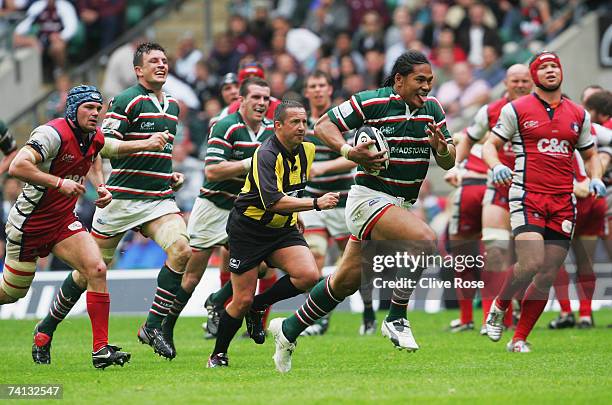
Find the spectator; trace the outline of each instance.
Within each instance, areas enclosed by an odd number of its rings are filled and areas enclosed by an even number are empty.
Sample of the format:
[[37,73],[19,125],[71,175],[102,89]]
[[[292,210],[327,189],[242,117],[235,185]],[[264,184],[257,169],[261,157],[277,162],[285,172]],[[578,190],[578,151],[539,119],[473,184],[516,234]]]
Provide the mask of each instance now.
[[406,25],[401,28],[401,41],[388,48],[385,54],[385,66],[384,68],[385,74],[390,74],[392,69],[393,65],[398,57],[414,46],[412,46],[416,39],[416,33],[414,27],[411,25]]
[[271,96],[275,97],[281,101],[288,91],[287,84],[286,85],[285,75],[281,72],[276,70],[271,72],[269,76],[270,92]]
[[273,30],[271,25],[268,11],[269,7],[268,1],[257,0],[253,2],[253,10],[254,15],[249,24],[249,32],[257,41],[260,45],[262,49],[267,49],[270,47],[273,34]]
[[365,68],[365,62],[362,55],[357,51],[353,49],[351,42],[351,33],[348,31],[341,31],[336,37],[335,46],[332,52],[332,66],[339,67],[341,62],[340,59],[344,56],[350,56],[354,63],[358,72],[363,72]]
[[304,27],[318,34],[326,45],[334,42],[334,37],[338,32],[349,29],[349,11],[342,0],[321,0],[314,2],[309,10],[304,23]]
[[462,62],[467,60],[466,54],[461,47],[457,46],[455,42],[455,35],[453,30],[449,26],[445,26],[440,33],[438,39],[438,45],[431,50],[430,60],[434,65],[438,65],[438,53],[440,48],[452,49],[454,56],[454,62]]
[[102,89],[104,95],[110,99],[118,94],[126,88],[136,84],[137,80],[133,66],[133,57],[135,50],[139,44],[147,41],[147,37],[137,37],[130,42],[123,45],[116,49],[110,56],[104,75],[104,79]]
[[389,49],[393,45],[401,41],[401,30],[403,26],[411,24],[411,17],[408,8],[403,6],[398,6],[393,13],[393,24],[386,30],[384,39],[384,43],[385,49]]
[[522,34],[524,38],[532,39],[539,33],[542,27],[551,21],[551,10],[548,1],[544,0],[523,0],[523,5],[521,12],[523,19],[520,25]]
[[377,49],[384,49],[384,27],[382,21],[381,16],[374,11],[367,11],[364,15],[360,26],[356,34],[354,35],[352,43],[354,49],[358,51],[363,55],[367,50],[376,48]]
[[[453,5],[450,6],[447,13],[446,22],[451,27],[456,30],[460,30],[469,25],[469,10],[472,5],[479,3],[480,0],[456,0]],[[484,25],[492,29],[496,27],[497,21],[494,15],[488,7],[485,6]]]
[[432,93],[437,93],[437,89],[444,83],[452,79],[452,69],[456,62],[455,57],[454,48],[444,47],[436,49],[436,59],[437,65],[434,65],[434,78],[433,85],[434,87]]
[[189,129],[190,139],[193,144],[193,147],[190,155],[197,158],[204,157],[205,155],[209,129],[211,126],[211,118],[212,118],[220,114],[222,109],[221,101],[215,97],[204,100],[203,109],[193,114],[190,118],[187,124]]
[[485,46],[483,50],[483,62],[482,66],[475,69],[474,72],[474,77],[477,81],[479,79],[485,80],[490,87],[493,87],[503,80],[505,76],[505,71],[496,48],[492,46]]
[[193,83],[195,80],[195,76],[196,64],[202,59],[203,55],[201,51],[196,48],[194,38],[192,32],[187,31],[180,37],[177,48],[176,59],[174,65],[174,72],[177,77],[189,83]]
[[440,1],[435,1],[431,7],[431,21],[423,29],[421,39],[424,45],[431,49],[433,49],[439,46],[438,38],[441,32],[449,26],[445,23],[448,7],[447,3]]
[[202,106],[208,98],[209,99],[218,95],[218,86],[216,77],[210,73],[210,68],[205,59],[201,59],[196,63],[194,72],[195,74],[194,80],[191,84]]
[[226,33],[221,33],[216,35],[213,49],[209,57],[210,60],[216,61],[217,65],[217,74],[222,75],[237,71],[242,55],[239,51],[234,48],[231,36]]
[[372,49],[367,51],[365,55],[366,67],[365,77],[364,84],[367,89],[375,89],[380,87],[384,79],[385,74],[384,70],[385,62],[385,56],[380,50],[376,49]]
[[513,42],[517,43],[521,40],[522,36],[521,28],[522,16],[520,8],[520,0],[501,0],[499,3],[499,7],[503,17],[499,20],[500,22],[499,35],[504,43],[509,42]]
[[[293,57],[287,53],[284,53],[277,56],[275,65],[276,69],[284,75],[286,87],[288,91],[300,92],[303,86],[302,85],[301,73],[298,69],[297,65]],[[282,97],[278,98],[282,100]]]
[[16,22],[19,17],[10,15],[14,13],[23,9],[27,6],[28,2],[27,0],[0,0],[0,38],[4,38],[5,36],[9,34],[9,30],[11,26],[11,22]]
[[240,15],[233,15],[229,17],[228,30],[232,41],[232,45],[241,55],[257,55],[259,48],[259,46],[255,37],[248,32],[248,22],[246,18]]
[[469,15],[467,23],[463,24],[457,31],[457,44],[465,51],[468,56],[468,61],[475,66],[480,66],[483,62],[483,48],[488,45],[496,47],[498,52],[501,53],[501,41],[496,31],[485,24],[484,16],[487,10],[483,4],[479,3],[474,3],[469,8]]
[[55,91],[50,95],[46,104],[46,116],[48,121],[59,117],[63,117],[65,113],[65,106],[68,92],[72,86],[72,82],[70,78],[67,74],[61,74],[55,78]]
[[123,20],[127,0],[77,0],[77,7],[80,19],[84,23],[86,32],[86,47],[88,55],[109,45],[114,41],[122,30]]
[[387,8],[385,4],[385,0],[345,0],[345,4],[348,6],[350,15],[350,28],[356,29],[362,23],[364,15],[370,12],[380,17],[382,26],[385,26],[389,24],[389,16]]
[[446,112],[447,121],[451,127],[452,119],[457,117],[460,113],[466,109],[483,105],[488,100],[490,88],[484,80],[473,80],[472,69],[469,64],[464,62],[454,64],[452,72],[453,78],[439,87],[436,96]]
[[[32,46],[43,52],[43,64],[46,80],[50,81],[53,72],[65,69],[66,65],[66,55],[68,42],[73,38],[77,31],[79,21],[74,7],[68,0],[37,0],[31,4],[27,11],[25,19],[15,28],[14,46]],[[52,64],[46,63],[48,60]]]

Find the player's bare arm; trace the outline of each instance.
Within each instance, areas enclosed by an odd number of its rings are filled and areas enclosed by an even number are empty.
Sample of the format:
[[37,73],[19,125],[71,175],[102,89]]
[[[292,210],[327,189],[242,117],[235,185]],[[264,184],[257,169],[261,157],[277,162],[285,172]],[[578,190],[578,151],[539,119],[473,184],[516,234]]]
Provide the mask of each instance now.
[[583,158],[586,171],[590,178],[590,183],[589,190],[591,194],[600,197],[605,197],[606,193],[606,188],[601,178],[603,174],[603,167],[599,158],[596,147],[591,147],[591,148],[581,151],[581,157]]
[[169,138],[168,132],[154,132],[149,138],[141,140],[122,141],[111,138],[106,138],[104,148],[100,151],[100,155],[104,158],[118,158],[126,156],[133,153],[145,151],[162,151],[165,147]]
[[57,189],[62,194],[69,197],[81,195],[85,192],[85,187],[81,184],[69,179],[63,179],[53,175],[41,171],[37,166],[42,160],[42,156],[35,150],[29,146],[24,146],[18,153],[9,168],[9,174],[25,182],[48,188]]
[[211,165],[207,165],[205,168],[205,172],[206,178],[210,181],[216,182],[226,180],[244,175],[249,172],[251,165],[251,158],[238,161],[226,161]]
[[341,173],[351,170],[357,166],[357,164],[342,157],[340,157],[335,159],[327,161],[318,161],[313,163],[310,172],[310,177],[316,177],[324,174]]
[[102,161],[99,155],[93,163],[92,166],[87,175],[87,180],[92,184],[96,186],[96,190],[98,194],[98,199],[95,200],[94,203],[97,207],[103,208],[109,204],[112,200],[112,194],[106,188],[104,184],[104,178],[102,168]]
[[512,171],[504,165],[503,165],[499,159],[498,152],[503,146],[506,141],[498,136],[490,136],[483,146],[483,158],[485,162],[493,171],[493,183],[496,185],[511,185],[512,181]]
[[288,196],[284,196],[268,209],[273,212],[296,212],[312,210],[312,209],[319,210],[325,210],[335,208],[340,198],[339,193],[327,193],[322,196],[317,198],[299,198]]
[[356,146],[352,147],[347,144],[341,133],[339,128],[331,121],[327,115],[323,115],[315,125],[314,130],[314,135],[320,139],[331,148],[348,159],[362,166],[369,171],[374,171],[383,169],[383,165],[386,160],[386,152],[375,152],[369,150],[369,146],[375,143],[373,140],[368,142],[362,143]]

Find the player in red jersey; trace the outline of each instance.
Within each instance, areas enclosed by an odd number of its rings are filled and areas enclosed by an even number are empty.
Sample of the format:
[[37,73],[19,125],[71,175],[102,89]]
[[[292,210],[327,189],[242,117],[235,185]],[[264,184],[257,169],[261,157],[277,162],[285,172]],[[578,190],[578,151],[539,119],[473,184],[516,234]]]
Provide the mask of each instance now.
[[[562,68],[558,55],[546,51],[534,56],[529,66],[531,75],[536,87],[535,92],[511,102],[502,108],[499,119],[492,132],[495,136],[487,140],[484,147],[485,160],[493,172],[493,183],[511,185],[509,193],[511,224],[515,239],[515,246],[518,262],[512,271],[508,272],[501,290],[491,307],[486,320],[487,334],[492,341],[500,341],[503,329],[503,318],[515,292],[529,285],[522,303],[521,316],[513,338],[506,347],[510,352],[529,352],[530,348],[526,341],[527,337],[546,305],[550,288],[556,278],[557,271],[565,260],[575,225],[575,199],[573,195],[573,173],[572,158],[574,150],[580,151],[591,179],[590,192],[599,196],[605,195],[605,187],[601,179],[602,172],[595,145],[590,132],[590,116],[584,109],[562,95],[560,87],[562,82]],[[516,155],[514,172],[499,160],[497,151],[510,140]]]
[[[509,267],[508,245],[511,238],[507,186],[496,186],[489,180],[485,191],[481,185],[470,186],[471,189],[478,190],[478,195],[482,198],[470,206],[463,206],[463,194],[460,200],[458,225],[463,228],[454,233],[452,225],[450,229],[451,239],[465,233],[465,227],[473,230],[467,237],[481,236],[486,250],[485,271],[479,273],[485,285],[482,292],[483,324],[493,298],[501,286],[504,271]],[[478,111],[472,123],[461,135],[457,148],[456,167],[447,178],[452,182],[459,178],[466,179],[471,183],[478,181],[484,172],[485,180],[488,167],[482,159],[481,144],[497,122],[502,107],[511,101],[530,93],[533,86],[528,67],[519,63],[508,68],[504,81],[506,92],[503,97],[484,106]],[[451,323],[451,331],[466,330],[466,321],[471,321],[472,299],[464,300],[459,299],[462,318]],[[514,156],[510,143],[506,143],[499,156],[503,163],[511,168],[514,164]],[[511,326],[511,308],[509,308],[505,326]],[[474,271],[463,272],[463,278],[475,275]],[[472,218],[471,222],[461,225],[461,219]],[[486,334],[484,325],[480,334]],[[459,169],[465,160],[464,170]],[[468,298],[473,297],[475,290],[471,293]]]
[[113,364],[124,365],[131,355],[120,351],[119,347],[108,344],[108,322],[110,299],[106,285],[106,267],[97,246],[73,212],[78,198],[85,192],[84,182],[86,175],[93,184],[99,184],[97,191],[100,197],[95,203],[98,207],[107,206],[113,198],[103,184],[100,156],[109,157],[118,154],[144,150],[161,150],[167,142],[161,133],[152,140],[126,142],[105,140],[96,124],[102,105],[102,96],[95,87],[82,85],[70,90],[67,97],[65,118],[55,119],[35,129],[26,145],[19,153],[9,170],[11,174],[28,183],[10,213],[7,228],[7,255],[0,299],[0,303],[12,302],[25,296],[33,279],[37,258],[46,256],[51,252],[75,269],[65,280],[51,306],[49,313],[35,328],[32,354],[35,364],[49,364],[51,343],[55,327],[61,322],[87,288],[87,308],[91,319],[93,332],[93,363],[96,368],[104,368]]
[[[572,244],[576,259],[576,285],[579,298],[579,313],[578,328],[587,329],[594,326],[591,305],[596,282],[592,261],[598,238],[606,236],[606,210],[610,210],[609,203],[602,199],[597,199],[588,194],[589,181],[585,174],[582,159],[576,153],[575,158],[575,168],[576,178],[574,186],[574,193],[577,198],[577,218],[575,234]],[[611,152],[612,131],[601,125],[606,123],[612,114],[612,93],[596,86],[589,86],[583,92],[582,103],[591,116],[592,130],[598,145],[599,156],[605,172],[609,163]],[[559,316],[548,324],[550,329],[561,329],[576,326],[576,321],[572,311],[568,293],[569,277],[567,272],[561,269],[555,283],[555,292],[561,308]],[[604,179],[608,186],[608,198],[610,198],[609,172]]]
[[[111,365],[123,365],[130,360],[130,353],[121,352],[119,347],[108,344],[108,322],[110,303],[106,282],[106,268],[96,244],[74,213],[77,198],[85,192],[84,181],[92,165],[97,172],[95,177],[102,178],[101,166],[93,166],[105,144],[104,137],[96,125],[102,106],[102,96],[94,86],[76,86],[68,92],[66,106],[66,117],[55,119],[35,129],[26,145],[19,152],[10,166],[9,173],[27,183],[9,214],[7,225],[7,237],[6,256],[0,292],[0,304],[12,303],[26,296],[34,276],[37,259],[52,253],[75,269],[87,282],[87,309],[92,323],[93,341],[93,365],[97,368],[104,368]],[[99,197],[94,203],[101,207],[108,205],[113,197],[102,183],[97,189]]]

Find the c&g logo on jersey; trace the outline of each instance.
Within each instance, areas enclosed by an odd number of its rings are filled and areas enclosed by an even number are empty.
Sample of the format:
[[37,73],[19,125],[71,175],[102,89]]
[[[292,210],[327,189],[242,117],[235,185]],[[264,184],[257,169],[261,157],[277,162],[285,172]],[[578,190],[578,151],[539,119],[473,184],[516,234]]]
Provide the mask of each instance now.
[[570,143],[566,140],[562,140],[560,141],[556,138],[546,139],[548,138],[543,138],[538,141],[537,146],[538,150],[543,153],[550,154],[562,154],[567,155],[571,152],[569,151]]

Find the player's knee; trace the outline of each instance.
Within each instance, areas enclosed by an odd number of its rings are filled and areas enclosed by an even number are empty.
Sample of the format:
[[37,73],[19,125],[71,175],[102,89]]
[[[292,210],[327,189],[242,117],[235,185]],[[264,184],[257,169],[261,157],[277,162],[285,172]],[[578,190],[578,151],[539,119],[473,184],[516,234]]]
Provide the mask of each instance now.
[[101,260],[97,261],[92,261],[90,264],[86,265],[85,271],[86,277],[89,283],[94,282],[102,281],[106,281],[107,265]]
[[253,294],[247,293],[238,293],[234,291],[234,294],[232,300],[232,304],[240,314],[245,314],[250,308],[253,302],[254,298]]
[[302,289],[306,291],[310,290],[313,287],[317,284],[320,278],[318,270],[318,268],[314,268],[314,269],[308,271],[304,273],[303,277],[301,279],[302,285],[303,283]]
[[167,252],[170,260],[180,269],[184,269],[192,254],[192,251],[186,239],[180,238],[171,245]]
[[504,255],[502,250],[498,248],[486,248],[486,271],[499,272],[503,271],[504,259]]

